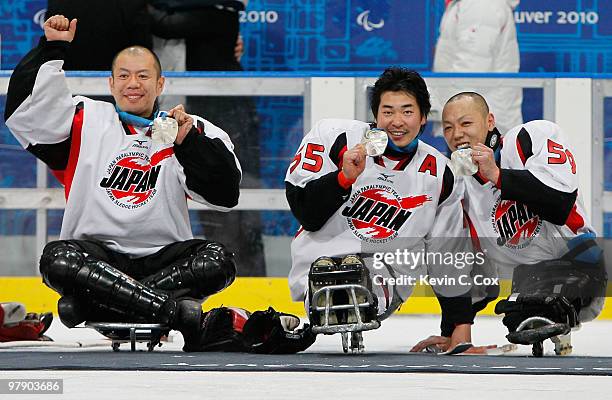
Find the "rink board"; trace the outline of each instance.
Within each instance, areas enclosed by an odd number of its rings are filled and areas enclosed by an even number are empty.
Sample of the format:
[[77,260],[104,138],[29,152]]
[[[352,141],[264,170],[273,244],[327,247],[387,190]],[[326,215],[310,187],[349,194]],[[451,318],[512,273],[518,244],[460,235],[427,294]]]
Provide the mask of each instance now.
[[[287,278],[253,277],[238,277],[232,285],[223,291],[208,298],[204,305],[204,309],[209,309],[223,305],[228,306],[241,307],[251,311],[258,310],[265,310],[271,305],[277,310],[301,316],[305,316],[303,304],[291,300]],[[51,311],[57,315],[57,302],[59,295],[44,285],[40,277],[0,277],[0,302],[7,301],[15,301],[23,303],[30,312],[42,312]],[[432,314],[440,315],[439,305],[431,288],[418,284],[415,288],[413,294],[397,313],[409,315]],[[603,320],[612,319],[612,307],[608,306],[608,302],[606,297],[606,304],[598,319]],[[500,299],[508,295],[510,291],[511,282],[507,280],[500,280],[501,292]],[[479,315],[494,315],[495,302],[491,302]],[[612,285],[608,285],[608,293],[612,293]]]

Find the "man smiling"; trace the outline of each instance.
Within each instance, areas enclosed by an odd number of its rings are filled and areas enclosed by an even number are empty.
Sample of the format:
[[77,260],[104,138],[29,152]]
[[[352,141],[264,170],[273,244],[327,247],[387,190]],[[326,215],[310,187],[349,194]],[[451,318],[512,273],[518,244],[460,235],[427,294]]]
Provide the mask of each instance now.
[[[324,318],[315,308],[325,304],[311,304],[316,291],[334,285],[352,283],[372,290],[374,299],[367,310],[349,311],[347,305],[355,302],[345,290],[335,290],[329,301],[340,308],[332,312],[333,322],[340,326],[355,323],[357,313],[363,312],[363,320],[370,329],[393,312],[410,296],[413,287],[409,285],[382,286],[372,282],[371,276],[382,274],[389,277],[422,273],[437,277],[470,274],[469,266],[463,271],[450,267],[420,264],[413,269],[399,262],[387,263],[381,269],[374,266],[373,254],[377,252],[393,252],[399,248],[411,251],[465,251],[464,242],[447,239],[466,237],[460,201],[463,189],[447,165],[448,159],[436,150],[418,139],[425,126],[431,106],[425,82],[418,73],[400,68],[387,68],[375,83],[371,99],[371,108],[376,120],[375,125],[353,120],[330,119],[319,121],[304,138],[286,174],[286,194],[291,210],[301,226],[291,245],[292,263],[289,280],[293,300],[304,302],[313,325],[321,325]],[[443,333],[447,339],[440,344],[443,350],[453,349],[458,343],[470,341],[471,299],[464,294],[470,289],[453,285],[452,289],[445,293],[440,287],[434,288],[450,322]],[[364,140],[381,134],[389,139],[383,153],[367,155]]]
[[117,105],[121,110],[136,115],[145,117],[151,114],[155,100],[161,93],[166,79],[161,76],[161,72],[159,62],[154,54],[142,47],[133,46],[123,50],[116,55],[112,63],[112,75],[109,79],[109,86]]
[[[477,173],[465,177],[465,198],[464,205],[475,239],[485,252],[489,261],[501,272],[512,272],[512,295],[497,304],[496,313],[505,315],[503,321],[510,333],[507,337],[510,341],[520,344],[532,344],[560,334],[565,335],[582,323],[596,318],[603,306],[607,279],[602,251],[595,241],[595,232],[578,198],[578,184],[576,163],[567,139],[559,126],[553,122],[541,120],[527,122],[511,129],[502,137],[495,126],[495,117],[489,110],[486,100],[477,92],[461,92],[450,98],[443,109],[443,129],[445,138],[452,151],[462,148],[471,149],[471,160],[477,167]],[[568,336],[565,344],[557,346],[556,351],[561,354],[571,350]],[[524,328],[530,328],[523,333],[517,332]]]
[[[59,317],[65,325],[72,327],[86,320],[107,322],[158,323],[183,332],[186,351],[229,350],[280,352],[298,351],[312,343],[310,336],[291,347],[299,335],[286,336],[279,314],[272,309],[252,315],[222,307],[203,314],[200,302],[230,285],[236,276],[234,255],[218,242],[193,238],[188,216],[187,197],[220,211],[228,211],[238,204],[241,169],[227,133],[200,117],[188,114],[180,104],[168,111],[166,117],[158,117],[157,99],[165,86],[156,54],[142,47],[129,47],[114,57],[109,85],[116,105],[71,94],[62,69],[63,59],[76,31],[77,22],[55,14],[44,23],[45,37],[16,67],[9,84],[5,114],[6,124],[23,147],[47,164],[65,187],[66,206],[59,240],[47,244],[39,261],[43,281],[62,296],[58,303]],[[232,325],[238,322],[241,331],[234,332]]]

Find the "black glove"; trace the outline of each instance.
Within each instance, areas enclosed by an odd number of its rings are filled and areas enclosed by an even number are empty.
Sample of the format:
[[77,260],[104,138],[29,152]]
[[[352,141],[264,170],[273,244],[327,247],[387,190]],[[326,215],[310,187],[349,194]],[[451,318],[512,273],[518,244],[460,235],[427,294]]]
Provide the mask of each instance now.
[[199,330],[191,335],[184,335],[185,343],[183,350],[187,352],[206,352],[210,351],[233,352],[245,352],[249,349],[245,344],[237,322],[237,312],[231,308],[219,307],[211,310],[203,314]]
[[243,333],[245,340],[249,346],[251,352],[263,354],[293,354],[305,350],[314,343],[316,336],[312,331],[308,324],[304,324],[303,328],[295,330],[299,325],[300,319],[294,315],[277,312],[271,306],[265,311],[257,311],[252,314],[244,326]]
[[515,301],[502,300],[497,303],[495,309],[495,314],[505,314],[503,320],[503,324],[508,328],[509,332],[514,332],[521,322],[531,317],[538,316],[546,318],[559,323],[565,323],[572,327],[578,325],[578,313],[574,305],[564,296],[552,295],[545,296],[541,295],[519,295]]

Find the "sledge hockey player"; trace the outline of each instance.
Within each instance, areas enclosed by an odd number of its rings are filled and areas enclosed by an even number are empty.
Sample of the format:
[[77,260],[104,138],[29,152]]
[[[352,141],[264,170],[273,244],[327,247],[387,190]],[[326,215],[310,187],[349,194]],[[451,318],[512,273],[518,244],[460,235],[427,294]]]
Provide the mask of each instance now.
[[443,126],[445,139],[452,151],[469,152],[463,162],[451,163],[458,175],[464,175],[465,187],[464,207],[468,215],[470,225],[487,257],[500,271],[512,271],[512,295],[496,304],[496,313],[504,314],[503,323],[509,329],[508,341],[519,344],[534,344],[534,355],[542,355],[542,341],[552,337],[558,354],[566,354],[571,351],[569,336],[570,330],[597,317],[603,306],[607,282],[602,249],[596,244],[594,231],[578,198],[578,184],[576,164],[571,148],[561,128],[555,123],[542,120],[531,121],[513,128],[502,137],[495,127],[495,119],[483,97],[475,92],[462,92],[450,98],[443,109]]
[[[319,121],[304,138],[286,174],[286,195],[292,212],[301,225],[291,245],[292,264],[289,280],[292,299],[304,302],[314,331],[322,333],[343,333],[343,348],[347,350],[345,334],[375,329],[410,296],[414,285],[407,284],[397,285],[383,283],[406,276],[453,276],[470,273],[470,267],[461,270],[452,266],[419,264],[411,266],[397,262],[382,262],[380,254],[406,250],[412,252],[465,251],[467,244],[460,201],[463,194],[462,182],[456,179],[447,164],[448,159],[436,150],[418,139],[425,126],[430,108],[429,94],[425,82],[418,73],[399,68],[388,68],[377,80],[372,93],[371,108],[376,120],[374,133],[368,123],[353,120],[327,119]],[[469,288],[452,285],[434,287],[442,308],[449,317],[449,331],[442,333],[450,338],[445,344],[445,350],[452,349],[459,343],[470,342],[470,325],[473,320],[470,297],[465,294]],[[351,349],[362,350],[361,339],[352,335]],[[366,147],[378,147],[378,153]]]
[[236,268],[233,255],[219,242],[193,239],[188,217],[187,198],[206,204],[215,210],[228,211],[238,203],[241,170],[228,134],[200,117],[188,114],[180,104],[163,115],[157,108],[157,99],[163,90],[164,78],[156,55],[144,47],[131,47],[119,52],[113,61],[109,86],[116,105],[71,94],[62,69],[63,58],[75,34],[77,22],[56,14],[46,21],[39,45],[23,58],[12,74],[7,95],[5,114],[6,125],[25,148],[48,165],[65,187],[66,204],[60,239],[47,244],[40,260],[40,269],[44,282],[62,296],[58,303],[59,317],[65,325],[72,327],[84,321],[157,323],[183,332],[186,351],[204,351],[219,343],[247,343],[234,350],[300,351],[313,342],[307,329],[295,333],[284,328],[295,327],[295,319],[286,324],[286,316],[273,310],[255,313],[253,320],[244,312],[222,307],[203,314],[200,301],[230,285],[235,280]]

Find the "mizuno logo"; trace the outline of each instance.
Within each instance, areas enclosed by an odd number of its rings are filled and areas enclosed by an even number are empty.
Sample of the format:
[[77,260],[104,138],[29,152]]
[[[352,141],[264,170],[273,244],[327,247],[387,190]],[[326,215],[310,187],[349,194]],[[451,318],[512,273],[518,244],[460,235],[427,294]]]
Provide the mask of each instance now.
[[379,173],[381,176],[378,178],[377,179],[381,181],[392,183],[393,183],[393,181],[389,179],[395,176],[396,175],[392,174]]
[[132,147],[144,149],[148,149],[148,140],[134,140],[134,142],[132,145]]

